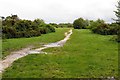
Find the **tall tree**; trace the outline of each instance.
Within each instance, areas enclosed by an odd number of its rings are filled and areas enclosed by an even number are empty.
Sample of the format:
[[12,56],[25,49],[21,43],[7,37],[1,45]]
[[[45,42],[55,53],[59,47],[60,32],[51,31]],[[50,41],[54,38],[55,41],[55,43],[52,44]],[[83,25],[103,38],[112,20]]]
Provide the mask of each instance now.
[[[117,22],[119,26],[118,27],[118,37],[117,41],[120,42],[120,0],[118,2],[117,11],[115,11],[115,13],[117,17],[116,22]],[[119,51],[120,53],[120,48]],[[120,62],[119,63],[120,65]],[[120,68],[119,69],[120,71]]]
[[117,11],[115,11],[115,13],[117,17],[116,21],[120,26],[120,0],[118,2]]

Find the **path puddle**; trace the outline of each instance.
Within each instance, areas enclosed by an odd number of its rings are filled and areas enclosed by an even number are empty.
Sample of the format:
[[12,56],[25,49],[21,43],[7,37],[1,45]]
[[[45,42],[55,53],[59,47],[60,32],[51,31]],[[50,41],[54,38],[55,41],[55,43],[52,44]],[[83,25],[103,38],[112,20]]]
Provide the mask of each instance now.
[[41,53],[46,54],[48,54],[46,52],[42,52],[42,50],[47,48],[54,47],[62,47],[65,43],[70,37],[72,33],[72,29],[70,30],[68,30],[70,31],[65,33],[65,38],[64,39],[54,43],[50,43],[46,45],[43,45],[43,47],[32,50],[30,49],[32,48],[25,48],[19,51],[17,51],[13,52],[9,55],[3,60],[0,61],[0,73],[1,73],[7,68],[12,65],[13,62],[18,59],[28,55],[29,54],[43,54]]

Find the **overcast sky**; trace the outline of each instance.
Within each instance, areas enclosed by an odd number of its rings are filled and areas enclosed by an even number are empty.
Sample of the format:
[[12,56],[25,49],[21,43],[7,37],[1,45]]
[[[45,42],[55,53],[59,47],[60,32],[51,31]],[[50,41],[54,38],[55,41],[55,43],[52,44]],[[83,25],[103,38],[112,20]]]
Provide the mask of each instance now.
[[28,19],[33,20],[37,18],[43,19],[46,23],[55,22],[55,23],[68,22],[72,22],[77,18],[82,17],[86,19],[91,19],[95,20],[99,18],[103,19],[107,22],[111,22],[114,21],[110,18],[116,18],[116,17],[113,11],[117,10],[116,9],[115,5],[117,5],[117,1],[119,0],[0,0],[0,16],[8,16],[12,14],[16,14],[22,19]]

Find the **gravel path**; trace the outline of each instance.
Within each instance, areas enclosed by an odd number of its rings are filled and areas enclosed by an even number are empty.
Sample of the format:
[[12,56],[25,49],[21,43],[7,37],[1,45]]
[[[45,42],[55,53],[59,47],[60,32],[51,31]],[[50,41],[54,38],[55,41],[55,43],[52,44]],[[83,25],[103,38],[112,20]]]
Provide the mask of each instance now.
[[39,48],[32,50],[31,51],[32,47],[26,48],[23,49],[18,51],[12,52],[10,52],[12,53],[5,58],[5,59],[0,61],[0,73],[1,73],[7,68],[12,65],[12,63],[18,59],[28,55],[29,54],[39,54],[43,53],[48,54],[46,52],[42,52],[42,50],[47,48],[54,47],[62,47],[65,43],[70,37],[72,33],[72,29],[70,30],[68,30],[70,31],[65,33],[65,38],[64,39],[54,43],[46,44],[48,45],[43,45],[43,47],[41,48]]

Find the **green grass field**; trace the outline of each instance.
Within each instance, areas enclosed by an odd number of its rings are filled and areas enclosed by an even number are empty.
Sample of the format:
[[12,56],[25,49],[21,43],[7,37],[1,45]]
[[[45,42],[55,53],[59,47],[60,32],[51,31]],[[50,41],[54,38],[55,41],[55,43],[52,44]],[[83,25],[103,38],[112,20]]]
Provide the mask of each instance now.
[[[43,51],[45,51],[50,54],[35,54],[29,55],[18,60],[13,63],[13,66],[8,68],[3,74],[3,78],[95,78],[112,77],[118,77],[118,43],[113,41],[108,40],[113,36],[106,36],[95,34],[88,30],[73,30],[73,33],[70,39],[64,46],[65,47],[55,48],[50,48]],[[57,36],[52,36],[54,37],[58,37],[62,35],[63,34],[57,34]],[[62,33],[65,31],[60,30],[60,33]],[[48,42],[54,42],[54,40],[52,40]],[[43,41],[46,40],[46,38],[43,38]],[[57,40],[63,38],[63,35],[61,38],[55,40]],[[51,35],[53,34],[48,34],[48,36]],[[51,40],[51,37],[47,38],[48,39],[50,38]]]
[[[18,50],[22,48],[29,47],[30,46],[39,47],[44,44],[54,42],[60,40],[64,38],[64,33],[69,30],[66,28],[67,29],[62,29],[60,28],[55,30],[57,31],[54,33],[44,34],[38,37],[26,38],[21,38],[13,39],[9,39],[3,40],[2,45],[2,56],[4,57],[9,54],[10,54],[11,51]],[[59,37],[55,37],[58,36],[59,35]]]

